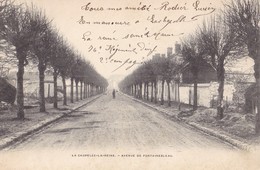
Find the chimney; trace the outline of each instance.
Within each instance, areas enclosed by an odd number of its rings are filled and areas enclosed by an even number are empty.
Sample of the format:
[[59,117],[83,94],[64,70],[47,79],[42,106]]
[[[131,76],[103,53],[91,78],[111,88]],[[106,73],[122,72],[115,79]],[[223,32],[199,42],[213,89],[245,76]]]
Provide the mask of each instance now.
[[175,44],[175,54],[181,54],[181,46],[177,41]]
[[161,54],[158,53],[154,54],[152,58],[155,59],[159,58],[161,56],[159,55]]
[[167,57],[170,57],[172,55],[173,49],[172,47],[168,47],[167,50]]
[[160,53],[156,53],[155,56],[156,57],[160,57]]

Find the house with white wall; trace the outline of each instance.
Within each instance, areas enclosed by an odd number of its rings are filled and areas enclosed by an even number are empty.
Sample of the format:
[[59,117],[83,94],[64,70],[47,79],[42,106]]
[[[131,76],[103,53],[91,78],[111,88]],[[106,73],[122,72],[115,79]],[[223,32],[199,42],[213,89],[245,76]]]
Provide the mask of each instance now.
[[[255,81],[253,73],[253,63],[252,59],[247,56],[243,57],[239,57],[229,64],[225,65],[225,70],[224,99],[225,104],[235,104],[239,101],[242,105],[245,101],[244,96],[245,89],[254,83]],[[171,57],[174,62],[182,63],[183,67],[179,74],[180,79],[178,83],[172,79],[171,84],[170,92],[172,101],[180,102],[193,105],[193,77],[191,69],[189,67],[189,63],[185,64],[180,53],[180,45],[176,43],[175,48],[175,53],[171,52],[173,48],[169,47],[167,50],[167,57]],[[198,97],[198,105],[208,107],[215,107],[217,104],[218,88],[217,75],[216,71],[210,64],[205,61],[200,66],[198,78],[198,87],[197,91]],[[158,100],[160,100],[161,94],[161,89],[162,84],[160,79],[158,79],[158,92]],[[167,100],[168,96],[168,90],[166,82],[164,85],[164,100]],[[154,57],[161,57],[158,54]],[[151,94],[151,88],[150,91]]]

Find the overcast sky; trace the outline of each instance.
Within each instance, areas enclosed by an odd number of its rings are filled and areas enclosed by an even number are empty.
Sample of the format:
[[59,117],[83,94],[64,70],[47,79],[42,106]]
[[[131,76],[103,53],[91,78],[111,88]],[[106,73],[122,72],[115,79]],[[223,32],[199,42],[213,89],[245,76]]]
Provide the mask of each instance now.
[[[186,36],[191,33],[196,29],[198,24],[202,22],[205,18],[215,14],[222,5],[221,1],[213,0],[202,0],[198,1],[194,0],[179,0],[169,1],[163,0],[149,1],[129,0],[125,1],[121,0],[96,0],[94,1],[86,0],[28,0],[27,1],[32,1],[38,6],[45,10],[47,17],[53,20],[53,24],[59,29],[61,34],[88,60],[93,64],[97,71],[107,78],[112,75],[119,74],[126,75],[133,71],[138,64],[131,67],[135,61],[141,63],[150,58],[156,53],[166,53],[167,47],[174,47],[175,42],[180,42],[179,38]],[[144,7],[143,10],[126,10],[126,7]],[[143,38],[133,38],[127,37],[128,34],[143,35]],[[118,11],[109,11],[108,8],[123,8]],[[91,7],[95,8],[99,8],[99,11],[89,11]],[[172,8],[169,10],[165,10],[167,6]],[[102,24],[103,21],[110,24],[106,25]],[[146,32],[151,37],[144,36]],[[103,40],[111,38],[113,40]],[[95,22],[100,22],[100,24],[94,23]],[[114,53],[117,48],[118,52]],[[161,36],[166,34],[169,36]]]

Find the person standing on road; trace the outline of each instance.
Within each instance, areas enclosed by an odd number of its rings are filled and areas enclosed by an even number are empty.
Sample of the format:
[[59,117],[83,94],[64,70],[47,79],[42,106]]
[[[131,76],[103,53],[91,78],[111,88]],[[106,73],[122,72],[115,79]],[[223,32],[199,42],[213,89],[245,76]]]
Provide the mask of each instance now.
[[113,89],[112,96],[113,94],[113,99],[115,99],[115,89]]

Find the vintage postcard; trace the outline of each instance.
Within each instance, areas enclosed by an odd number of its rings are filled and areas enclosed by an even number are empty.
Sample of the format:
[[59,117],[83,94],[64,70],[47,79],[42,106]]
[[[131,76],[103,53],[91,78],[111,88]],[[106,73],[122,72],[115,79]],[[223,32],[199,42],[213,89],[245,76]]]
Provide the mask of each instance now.
[[62,169],[128,169],[210,170],[215,169],[260,170],[260,98],[260,0],[85,0],[0,0],[0,170],[19,169],[51,170]]

